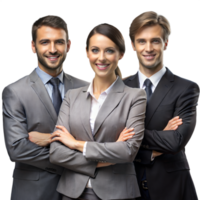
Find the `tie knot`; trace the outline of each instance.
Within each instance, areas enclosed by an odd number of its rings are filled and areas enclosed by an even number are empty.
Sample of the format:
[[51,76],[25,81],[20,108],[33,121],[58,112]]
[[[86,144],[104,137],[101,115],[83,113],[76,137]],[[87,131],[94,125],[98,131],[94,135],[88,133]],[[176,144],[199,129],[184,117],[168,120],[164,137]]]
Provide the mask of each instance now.
[[144,83],[144,84],[146,87],[150,87],[152,85],[152,81],[151,83],[150,79],[146,79]]
[[57,78],[51,78],[49,81],[52,85],[58,87],[59,86],[60,80]]

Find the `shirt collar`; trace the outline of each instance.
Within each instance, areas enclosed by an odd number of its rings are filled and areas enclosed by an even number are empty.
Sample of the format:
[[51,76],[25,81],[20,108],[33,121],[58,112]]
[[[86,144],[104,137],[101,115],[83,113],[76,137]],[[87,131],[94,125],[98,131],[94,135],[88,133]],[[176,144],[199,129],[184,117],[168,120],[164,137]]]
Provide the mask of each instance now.
[[[156,87],[162,77],[165,73],[166,71],[166,67],[162,67],[161,69],[150,77],[149,78],[152,83],[154,87]],[[144,84],[144,81],[149,77],[146,77],[139,69],[138,73],[139,81],[140,85],[140,88],[143,88]]]
[[[47,84],[50,79],[53,78],[53,77],[42,70],[38,67],[36,68],[36,72],[40,78],[42,80],[43,84]],[[63,82],[63,75],[64,75],[63,71],[55,78],[58,78],[59,79],[62,84]]]
[[[108,95],[111,89],[114,85],[118,79],[119,77],[118,75],[116,79],[104,92],[100,93],[103,94],[103,93],[107,95]],[[88,95],[90,94],[90,95],[94,97],[93,88],[93,84],[94,78],[93,80],[90,84],[87,91]]]

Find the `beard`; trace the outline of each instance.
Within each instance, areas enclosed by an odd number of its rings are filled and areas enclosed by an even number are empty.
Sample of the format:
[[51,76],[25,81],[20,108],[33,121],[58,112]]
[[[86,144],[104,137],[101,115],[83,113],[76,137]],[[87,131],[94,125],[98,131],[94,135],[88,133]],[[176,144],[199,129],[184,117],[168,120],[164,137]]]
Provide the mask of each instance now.
[[[52,65],[48,65],[47,61],[46,63],[44,56],[45,58],[45,55],[41,55],[40,52],[39,54],[37,49],[36,47],[36,52],[38,60],[41,65],[48,70],[53,71],[58,70],[56,69],[62,68],[62,65],[66,58],[66,54],[67,53],[63,54],[63,56],[60,60],[58,64],[55,64],[51,66]],[[53,56],[61,56],[61,54],[60,54],[56,52],[55,54],[50,54]]]

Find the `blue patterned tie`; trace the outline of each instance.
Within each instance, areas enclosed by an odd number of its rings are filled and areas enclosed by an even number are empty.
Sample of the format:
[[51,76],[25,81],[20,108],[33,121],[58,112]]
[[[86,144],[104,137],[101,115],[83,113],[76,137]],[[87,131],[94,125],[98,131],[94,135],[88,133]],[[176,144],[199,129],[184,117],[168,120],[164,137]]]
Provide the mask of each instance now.
[[57,114],[58,115],[62,101],[62,99],[59,89],[59,84],[60,82],[58,78],[52,78],[49,82],[53,87],[52,97],[53,105]]

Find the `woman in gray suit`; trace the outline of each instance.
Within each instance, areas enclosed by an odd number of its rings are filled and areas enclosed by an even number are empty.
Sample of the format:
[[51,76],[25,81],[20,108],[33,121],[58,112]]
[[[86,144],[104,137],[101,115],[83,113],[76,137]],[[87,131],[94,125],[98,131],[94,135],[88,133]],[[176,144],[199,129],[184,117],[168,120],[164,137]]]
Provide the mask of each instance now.
[[[88,86],[68,91],[64,99],[59,113],[56,130],[52,135],[52,141],[50,149],[50,161],[65,168],[57,188],[57,191],[63,194],[63,200],[76,199],[98,200],[101,199],[133,199],[140,196],[139,189],[137,183],[133,161],[137,153],[143,138],[144,130],[144,123],[146,104],[146,95],[144,90],[134,88],[130,88],[124,85],[118,65],[118,61],[123,57],[125,50],[124,40],[118,29],[113,26],[106,24],[102,24],[95,27],[90,33],[87,39],[87,45],[86,49],[88,58],[95,75],[92,83]],[[134,133],[128,134],[134,129]]]

